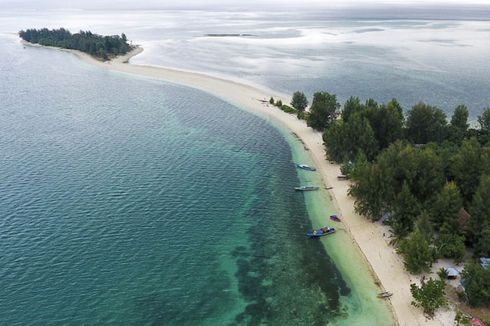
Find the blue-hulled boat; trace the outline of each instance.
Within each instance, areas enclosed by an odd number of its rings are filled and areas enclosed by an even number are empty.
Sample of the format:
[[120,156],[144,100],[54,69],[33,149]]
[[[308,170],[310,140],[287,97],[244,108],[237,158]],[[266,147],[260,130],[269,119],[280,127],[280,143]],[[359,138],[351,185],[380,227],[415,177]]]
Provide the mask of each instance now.
[[317,230],[313,230],[312,232],[305,234],[309,237],[321,237],[327,235],[332,234],[336,232],[335,228],[328,227],[324,227]]
[[332,215],[331,214],[330,219],[336,222],[341,222],[340,217],[339,219],[337,215]]

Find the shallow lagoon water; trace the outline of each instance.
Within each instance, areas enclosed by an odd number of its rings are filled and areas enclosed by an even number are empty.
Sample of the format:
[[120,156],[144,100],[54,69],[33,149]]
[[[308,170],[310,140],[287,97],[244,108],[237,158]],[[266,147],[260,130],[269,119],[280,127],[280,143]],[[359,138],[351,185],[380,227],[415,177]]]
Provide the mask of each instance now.
[[[335,246],[335,240],[311,241],[304,236],[307,229],[318,225],[327,213],[328,201],[322,191],[306,198],[292,190],[294,186],[314,178],[316,174],[297,173],[292,161],[308,159],[291,136],[261,119],[202,92],[161,82],[108,72],[85,64],[68,54],[46,49],[24,48],[12,37],[2,37],[0,46],[5,58],[0,65],[2,75],[0,116],[1,180],[0,187],[0,320],[10,325],[38,324],[163,324],[168,325],[267,324],[316,325],[349,323],[355,321],[390,323],[388,309],[374,298],[376,289],[369,275],[362,275],[363,285],[356,281],[348,267],[349,263],[359,263],[359,257],[342,261],[333,251],[350,253],[349,249]],[[324,245],[334,246],[326,252]]]
[[[464,103],[468,106],[472,121],[486,107],[490,106],[490,78],[490,66],[487,58],[490,51],[490,22],[474,11],[475,21],[467,14],[463,20],[454,19],[450,16],[439,15],[444,11],[427,12],[425,17],[435,16],[439,19],[416,19],[416,14],[410,19],[403,19],[404,12],[397,12],[382,18],[359,18],[346,12],[343,18],[333,18],[328,10],[283,12],[278,8],[269,12],[261,11],[223,12],[217,11],[76,11],[53,11],[41,12],[29,11],[0,13],[0,31],[13,33],[27,27],[66,27],[72,30],[89,29],[102,33],[120,34],[123,30],[130,39],[144,47],[145,51],[133,59],[133,63],[166,66],[201,71],[260,85],[288,94],[300,89],[310,95],[315,91],[322,90],[336,94],[342,102],[352,95],[383,101],[397,98],[406,110],[420,101],[441,107],[449,116],[457,105]],[[209,37],[210,33],[246,34],[251,36],[231,37]]]

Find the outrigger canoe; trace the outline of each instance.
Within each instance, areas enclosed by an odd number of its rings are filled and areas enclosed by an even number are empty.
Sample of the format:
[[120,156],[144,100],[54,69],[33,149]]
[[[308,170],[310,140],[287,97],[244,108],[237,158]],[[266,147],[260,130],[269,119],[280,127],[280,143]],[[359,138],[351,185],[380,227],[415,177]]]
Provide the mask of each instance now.
[[294,190],[297,191],[303,191],[301,192],[310,191],[314,191],[319,190],[319,187],[317,186],[301,186],[299,187],[294,187]]
[[314,230],[309,233],[305,234],[309,237],[321,237],[327,235],[332,234],[336,232],[335,228],[325,227],[324,227],[317,230]]
[[305,164],[296,164],[297,168],[309,171],[316,171],[316,168],[310,166]]
[[332,215],[331,214],[330,219],[336,222],[341,222],[340,217],[339,219],[337,215]]

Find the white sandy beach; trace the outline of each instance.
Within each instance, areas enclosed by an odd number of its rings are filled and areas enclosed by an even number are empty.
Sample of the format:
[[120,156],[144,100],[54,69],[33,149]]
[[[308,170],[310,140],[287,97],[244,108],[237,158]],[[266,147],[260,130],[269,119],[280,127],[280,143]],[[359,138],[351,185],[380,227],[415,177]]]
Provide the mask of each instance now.
[[388,244],[388,232],[385,227],[377,223],[373,223],[355,213],[354,208],[354,200],[347,195],[349,185],[348,181],[337,181],[337,176],[341,174],[339,165],[331,164],[326,160],[321,133],[307,127],[305,121],[297,119],[295,115],[288,114],[266,103],[270,97],[281,98],[284,103],[288,103],[289,99],[282,94],[235,81],[223,79],[205,74],[159,67],[127,64],[131,57],[143,51],[139,48],[126,55],[115,59],[109,62],[101,62],[83,53],[76,51],[71,51],[84,61],[106,69],[159,79],[195,88],[214,95],[230,103],[253,113],[280,123],[298,136],[308,149],[314,163],[323,180],[326,187],[334,187],[330,191],[335,205],[343,222],[369,263],[375,275],[379,280],[384,289],[394,293],[391,303],[395,317],[399,325],[454,325],[454,313],[448,310],[439,312],[434,320],[427,320],[420,310],[411,305],[410,283],[418,281],[418,277],[412,276],[404,270],[403,263],[393,247]]

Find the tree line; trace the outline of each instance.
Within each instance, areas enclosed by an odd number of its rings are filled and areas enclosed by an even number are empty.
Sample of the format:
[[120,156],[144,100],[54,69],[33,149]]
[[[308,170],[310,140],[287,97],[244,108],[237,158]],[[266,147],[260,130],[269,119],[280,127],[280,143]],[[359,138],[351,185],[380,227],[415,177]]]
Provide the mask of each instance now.
[[[420,102],[405,113],[396,98],[381,104],[371,99],[363,102],[357,97],[350,97],[344,104],[342,108],[335,95],[325,92],[315,92],[309,111],[305,112],[308,102],[303,92],[295,92],[291,103],[300,118],[304,118],[309,126],[323,132],[323,138],[328,159],[342,164],[342,172],[348,175],[352,182],[349,192],[354,198],[357,212],[374,221],[382,220],[391,227],[394,238],[393,242],[404,259],[406,269],[413,273],[428,272],[436,259],[443,257],[462,261],[468,248],[475,257],[488,257],[490,253],[490,107],[483,110],[477,120],[478,126],[470,129],[468,108],[463,105],[456,106],[450,120],[440,108]],[[490,306],[490,293],[486,289],[490,288],[490,270],[470,261],[466,265],[463,275],[467,281],[466,292],[470,304]]]
[[19,36],[25,41],[46,46],[51,46],[69,49],[78,50],[104,60],[107,60],[112,57],[125,54],[134,48],[129,44],[125,34],[108,36],[104,36],[93,33],[89,31],[83,31],[73,34],[69,31],[63,28],[50,30],[46,28],[41,29],[29,29],[20,31]]

